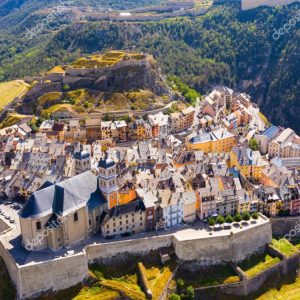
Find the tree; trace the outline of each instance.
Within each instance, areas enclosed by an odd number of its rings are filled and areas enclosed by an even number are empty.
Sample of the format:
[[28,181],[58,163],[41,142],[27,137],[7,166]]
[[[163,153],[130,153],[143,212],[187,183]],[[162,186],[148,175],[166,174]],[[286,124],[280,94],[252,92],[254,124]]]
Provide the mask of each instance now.
[[225,219],[225,222],[228,223],[232,223],[233,221],[233,219],[231,215],[227,215]]
[[191,300],[195,299],[195,297],[194,288],[192,286],[188,286],[190,287],[187,287],[187,299]]
[[256,139],[254,138],[252,138],[249,142],[249,147],[250,147],[252,151],[257,151],[259,149],[259,145]]
[[184,280],[180,278],[177,280],[177,288],[179,293],[183,292],[185,284]]
[[234,217],[234,221],[236,222],[240,222],[242,219],[241,215],[239,214],[241,213],[237,213]]
[[178,294],[172,293],[174,294],[171,294],[169,299],[172,300],[181,300],[181,298]]
[[258,213],[257,212],[253,212],[252,215],[253,220],[254,219],[258,219]]
[[215,219],[214,218],[210,218],[208,219],[208,223],[210,226],[214,226],[215,224]]
[[83,105],[85,109],[86,107],[86,110],[89,106],[89,102],[87,101],[85,101]]
[[244,212],[242,218],[244,218],[242,219],[246,221],[250,220],[250,213],[248,212]]
[[217,218],[217,220],[216,220],[218,224],[223,224],[225,221],[223,216],[219,215]]
[[70,86],[66,84],[63,86],[63,91],[69,91],[70,90]]

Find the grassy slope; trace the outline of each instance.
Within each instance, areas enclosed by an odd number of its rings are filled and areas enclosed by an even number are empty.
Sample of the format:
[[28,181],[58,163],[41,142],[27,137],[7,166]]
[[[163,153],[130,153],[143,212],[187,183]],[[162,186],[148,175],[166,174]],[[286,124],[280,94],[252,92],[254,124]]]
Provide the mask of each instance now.
[[287,256],[290,256],[294,254],[299,250],[294,246],[287,240],[286,239],[282,239],[278,240],[274,239],[272,241],[272,245],[278,250],[282,253]]
[[27,88],[27,84],[24,82],[23,81],[15,80],[16,81],[12,81],[1,83],[0,84],[0,110],[5,106],[9,104],[10,103]]
[[280,290],[272,289],[267,292],[256,299],[259,300],[268,300],[270,299],[275,300],[279,299],[290,300],[299,300],[300,298],[300,277],[298,277],[294,283],[290,284],[283,285]]
[[252,257],[248,260],[243,262],[240,266],[241,269],[250,277],[252,277],[263,271],[268,268],[277,263],[281,260],[277,257],[273,257],[267,254],[262,254],[264,255],[254,256]]

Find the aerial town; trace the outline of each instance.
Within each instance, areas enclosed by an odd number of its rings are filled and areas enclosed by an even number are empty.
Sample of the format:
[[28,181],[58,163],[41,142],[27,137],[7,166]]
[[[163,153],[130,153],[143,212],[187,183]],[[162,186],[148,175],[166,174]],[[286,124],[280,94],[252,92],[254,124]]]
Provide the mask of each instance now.
[[[204,220],[217,215],[223,216],[259,212],[269,216],[300,214],[299,179],[298,169],[300,162],[300,137],[292,130],[271,125],[247,95],[236,93],[227,87],[218,87],[197,103],[196,107],[190,106],[183,110],[167,114],[159,113],[130,121],[120,120],[103,121],[99,119],[71,120],[67,123],[48,119],[42,122],[37,132],[33,133],[26,122],[0,130],[1,146],[1,199],[16,200],[11,206],[17,209],[24,205],[19,216],[23,241],[34,240],[36,234],[47,225],[50,220],[62,214],[74,217],[74,222],[87,222],[85,230],[66,241],[58,237],[53,240],[44,240],[42,244],[32,249],[50,248],[57,249],[82,240],[89,234],[100,231],[103,236],[113,239],[120,236],[161,229],[169,229],[184,223],[194,223],[197,219]],[[3,209],[0,213],[11,223],[16,223]],[[124,218],[123,222],[114,222],[116,216]]]
[[[226,261],[235,262],[241,261],[273,241],[269,217],[300,215],[299,173],[300,161],[300,138],[292,129],[271,125],[248,94],[237,92],[223,86],[217,86],[205,96],[199,96],[193,104],[187,103],[182,95],[163,108],[141,115],[116,116],[105,114],[97,117],[73,118],[67,117],[41,118],[38,126],[25,118],[13,125],[0,130],[1,194],[0,214],[2,239],[0,249],[20,298],[27,298],[48,290],[34,275],[37,271],[43,279],[46,268],[48,276],[53,272],[52,289],[57,290],[72,286],[85,279],[88,273],[88,265],[101,257],[107,258],[125,252],[142,252],[172,246],[178,258],[184,261],[193,260],[204,260],[207,264]],[[61,269],[66,270],[64,280],[55,273],[57,260]],[[42,269],[34,269],[37,262]],[[134,239],[134,244],[125,244]]]

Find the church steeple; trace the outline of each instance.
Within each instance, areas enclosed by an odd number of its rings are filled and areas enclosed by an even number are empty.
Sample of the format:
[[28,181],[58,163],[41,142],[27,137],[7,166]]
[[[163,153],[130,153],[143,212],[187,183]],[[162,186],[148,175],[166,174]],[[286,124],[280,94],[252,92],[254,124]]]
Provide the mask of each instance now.
[[104,195],[108,202],[108,208],[110,209],[118,204],[118,189],[117,182],[116,165],[114,161],[108,157],[108,154],[106,153],[104,158],[101,159],[98,164],[98,176],[99,186],[103,194]]

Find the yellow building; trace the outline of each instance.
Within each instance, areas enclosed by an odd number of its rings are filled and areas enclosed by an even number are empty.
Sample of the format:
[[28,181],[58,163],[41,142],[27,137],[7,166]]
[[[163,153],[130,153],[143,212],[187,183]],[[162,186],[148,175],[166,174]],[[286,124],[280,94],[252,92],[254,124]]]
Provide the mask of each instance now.
[[258,151],[253,151],[249,148],[239,147],[234,147],[230,153],[230,167],[235,167],[239,170],[241,174],[247,178],[253,178],[257,180],[261,179],[263,170],[268,164],[261,156],[260,152]]
[[225,129],[218,129],[218,130],[211,132],[207,133],[203,133],[200,135],[191,139],[191,140],[187,142],[187,148],[190,150],[197,150],[202,151],[205,153],[219,153],[230,152],[232,148],[236,145],[236,141],[234,135],[233,135]]
[[141,140],[148,139],[152,137],[152,128],[149,123],[141,119],[137,120],[135,120],[134,123],[130,124],[129,129],[128,136],[129,134],[129,139],[134,140]]

